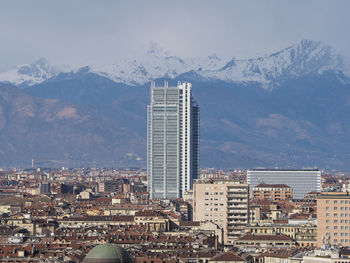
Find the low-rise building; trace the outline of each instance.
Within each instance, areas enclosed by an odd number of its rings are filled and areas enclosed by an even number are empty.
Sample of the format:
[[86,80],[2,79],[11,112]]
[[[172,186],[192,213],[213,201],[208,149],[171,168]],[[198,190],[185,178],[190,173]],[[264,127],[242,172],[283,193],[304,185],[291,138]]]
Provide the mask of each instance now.
[[260,184],[254,187],[253,186],[252,195],[255,199],[271,200],[274,202],[284,201],[288,201],[293,199],[293,191],[291,187],[285,184],[268,184],[260,183]]
[[261,247],[265,248],[272,247],[291,247],[296,245],[296,243],[293,239],[286,235],[279,234],[273,235],[254,235],[248,234],[238,238],[235,242],[235,245],[239,247]]

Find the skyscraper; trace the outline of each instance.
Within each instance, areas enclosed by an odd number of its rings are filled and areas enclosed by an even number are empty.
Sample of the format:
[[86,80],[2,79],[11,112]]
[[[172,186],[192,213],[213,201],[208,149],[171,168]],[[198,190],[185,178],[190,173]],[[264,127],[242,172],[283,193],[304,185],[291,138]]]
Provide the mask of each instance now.
[[169,199],[182,197],[183,193],[188,190],[192,189],[193,179],[198,178],[199,172],[199,107],[194,100],[191,93],[192,84],[188,83],[180,83],[175,87],[169,87],[166,81],[163,87],[156,87],[153,82],[151,86],[151,102],[148,106],[147,135],[147,159],[148,190],[152,199]]

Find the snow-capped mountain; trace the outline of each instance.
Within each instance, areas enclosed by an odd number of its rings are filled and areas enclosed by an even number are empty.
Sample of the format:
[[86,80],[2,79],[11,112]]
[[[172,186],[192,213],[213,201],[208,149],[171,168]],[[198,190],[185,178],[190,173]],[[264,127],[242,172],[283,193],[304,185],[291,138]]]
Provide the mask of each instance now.
[[166,52],[156,44],[152,44],[145,55],[138,58],[126,59],[121,60],[114,64],[98,68],[91,66],[91,67],[94,72],[107,77],[117,82],[121,82],[130,85],[141,85],[158,78],[174,78],[183,73],[193,70],[215,70],[224,66],[227,63],[214,54],[207,57],[186,58],[186,59],[173,56]]
[[249,59],[237,60],[233,59],[222,68],[217,70],[213,70],[197,71],[196,73],[205,78],[222,80],[228,82],[250,82],[252,81],[260,83],[266,88],[271,88],[276,85],[278,86],[281,81],[288,79],[301,77],[309,74],[316,73],[320,74],[327,70],[333,70],[342,72],[345,76],[350,77],[350,68],[348,63],[335,50],[321,42],[306,40],[302,40],[301,42],[275,53],[254,59]]
[[40,83],[56,75],[61,72],[68,71],[68,67],[64,66],[58,67],[50,64],[46,59],[42,58],[31,64],[26,64],[18,66],[6,72],[0,73],[0,82],[7,82],[11,83],[15,85],[19,85],[23,84],[29,86]]
[[[152,44],[145,55],[136,58],[122,59],[111,65],[100,67],[93,66],[83,67],[84,70],[106,77],[116,82],[134,86],[142,85],[152,80],[160,78],[175,78],[190,71],[193,77],[197,76],[202,79],[213,80],[218,80],[231,83],[242,82],[256,82],[266,89],[270,89],[280,85],[281,81],[292,79],[311,74],[320,74],[327,70],[339,71],[348,78],[345,81],[349,82],[350,74],[350,63],[329,46],[321,42],[307,40],[303,40],[298,43],[275,53],[256,58],[248,59],[233,59],[229,61],[220,58],[214,54],[207,57],[181,58],[171,55],[155,44]],[[41,59],[32,64],[19,66],[7,72],[0,73],[0,82],[9,82],[16,85],[24,84],[28,86],[42,82],[56,75],[60,72],[68,72],[67,68],[57,67],[50,65],[45,59]],[[79,68],[73,70],[72,74],[81,70]]]

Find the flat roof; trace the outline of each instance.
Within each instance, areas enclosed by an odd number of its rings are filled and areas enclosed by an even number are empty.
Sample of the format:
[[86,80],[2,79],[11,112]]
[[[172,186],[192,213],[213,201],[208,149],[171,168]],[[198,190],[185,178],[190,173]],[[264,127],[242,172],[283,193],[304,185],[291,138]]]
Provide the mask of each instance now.
[[348,192],[324,192],[322,193],[321,191],[321,195],[318,196],[317,199],[350,199],[350,196]]
[[276,169],[260,168],[256,168],[254,169],[249,169],[246,171],[321,171],[318,169]]

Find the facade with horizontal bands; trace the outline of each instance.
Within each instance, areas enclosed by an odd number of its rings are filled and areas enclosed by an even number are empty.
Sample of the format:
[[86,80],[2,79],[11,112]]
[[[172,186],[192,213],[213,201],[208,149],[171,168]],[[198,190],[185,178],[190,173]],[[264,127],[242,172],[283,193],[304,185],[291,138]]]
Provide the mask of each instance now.
[[191,87],[191,83],[179,83],[177,87],[169,87],[165,81],[165,85],[161,87],[156,87],[153,82],[151,89],[151,102],[147,109],[148,113],[147,128],[147,161],[148,189],[151,199],[170,199],[182,197],[184,193],[192,188],[193,179],[199,178],[199,107],[192,97]]
[[291,187],[293,191],[293,197],[296,199],[302,199],[307,193],[312,192],[321,192],[321,172],[316,169],[290,170],[271,169],[252,169],[247,171],[247,182],[250,187],[250,191],[252,194],[252,189],[256,186],[262,183],[269,184],[285,184]]

